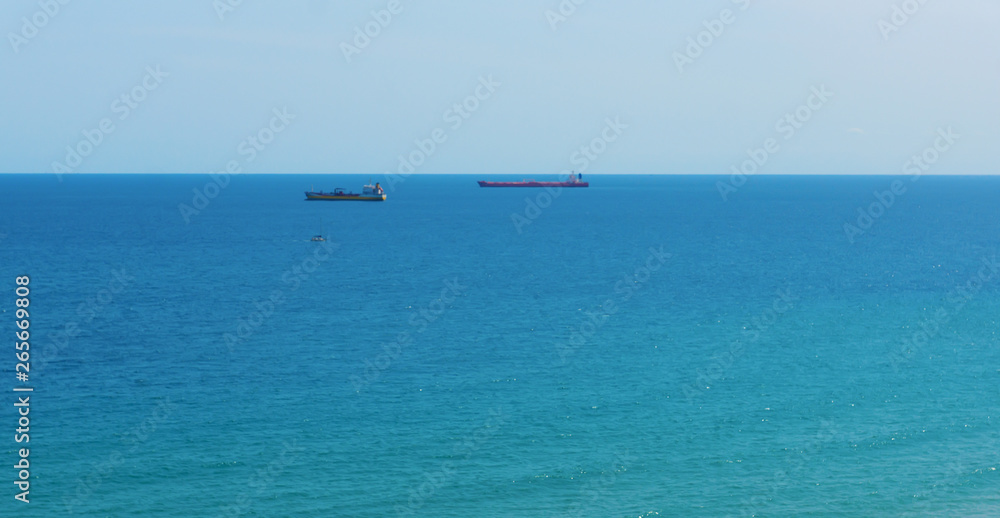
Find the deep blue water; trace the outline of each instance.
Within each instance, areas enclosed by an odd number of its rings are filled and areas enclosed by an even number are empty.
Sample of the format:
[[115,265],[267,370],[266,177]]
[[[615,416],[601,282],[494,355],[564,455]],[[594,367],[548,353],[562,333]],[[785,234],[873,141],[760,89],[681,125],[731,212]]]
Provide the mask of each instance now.
[[[15,382],[13,348],[3,355],[3,465],[16,463],[14,386],[32,385],[30,505],[14,501],[16,469],[4,469],[3,509],[12,516],[602,516],[1000,516],[1000,335],[1000,275],[996,263],[1000,225],[1000,177],[753,177],[723,202],[714,177],[592,176],[590,189],[564,189],[551,201],[539,190],[477,188],[474,176],[413,176],[391,188],[387,203],[303,202],[305,189],[360,188],[369,178],[281,175],[237,177],[187,223],[178,208],[208,176],[50,176],[0,175],[0,330],[14,334],[14,276],[31,275],[32,370],[29,384]],[[898,178],[908,189],[850,242],[844,228]],[[327,245],[308,241],[322,227]]]

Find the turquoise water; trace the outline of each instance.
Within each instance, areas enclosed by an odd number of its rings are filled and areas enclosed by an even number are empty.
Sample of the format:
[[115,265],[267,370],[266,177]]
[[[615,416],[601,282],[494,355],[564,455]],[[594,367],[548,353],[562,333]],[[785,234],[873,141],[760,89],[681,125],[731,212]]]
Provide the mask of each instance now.
[[[926,177],[912,183],[881,212],[870,206],[894,177],[753,177],[723,202],[713,177],[592,176],[590,189],[563,190],[549,200],[538,190],[477,188],[474,176],[413,176],[391,187],[387,203],[303,202],[306,189],[359,188],[368,177],[238,176],[186,222],[179,208],[210,180],[207,176],[0,176],[0,326],[14,332],[14,276],[31,275],[32,372],[29,384],[15,382],[13,353],[5,355],[4,464],[17,462],[12,386],[32,386],[30,505],[15,501],[17,469],[7,468],[3,508],[21,516],[604,516],[995,516],[1000,514],[1000,369],[998,241],[1000,178]],[[845,232],[844,223],[857,224],[859,206],[877,214],[860,234]],[[309,242],[322,226],[328,243]]]

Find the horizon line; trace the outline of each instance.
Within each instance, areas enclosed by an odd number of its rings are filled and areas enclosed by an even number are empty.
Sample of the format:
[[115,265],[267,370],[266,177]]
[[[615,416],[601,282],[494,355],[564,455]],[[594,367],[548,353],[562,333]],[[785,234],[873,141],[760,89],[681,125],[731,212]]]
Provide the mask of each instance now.
[[[896,177],[945,176],[1000,176],[1000,172],[976,173],[952,173],[924,172],[919,175],[898,172],[894,173],[847,173],[757,173],[743,176],[749,177],[770,176],[891,176]],[[96,172],[59,174],[50,172],[6,172],[0,171],[0,175],[77,176],[92,176],[105,175],[109,176],[126,175],[204,175],[221,174],[214,172]],[[299,175],[324,176],[402,176],[397,173],[327,173],[305,172],[240,172],[230,176]],[[589,176],[704,176],[725,177],[734,176],[734,173],[585,173]],[[561,173],[438,173],[423,172],[408,174],[404,178],[415,176],[473,176],[477,175],[508,176],[522,176],[526,175],[549,176],[557,176]]]

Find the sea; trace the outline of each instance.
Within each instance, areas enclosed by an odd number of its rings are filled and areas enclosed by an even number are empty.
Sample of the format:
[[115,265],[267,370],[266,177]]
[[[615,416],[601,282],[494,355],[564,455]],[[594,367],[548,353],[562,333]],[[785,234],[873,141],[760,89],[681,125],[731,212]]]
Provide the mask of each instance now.
[[[534,189],[479,188],[475,180],[519,180],[533,175],[414,175],[376,178],[389,195],[384,203],[305,202],[304,190],[341,187],[358,192],[370,177],[357,175],[0,175],[0,330],[8,336],[0,362],[3,516],[186,517],[743,517],[1000,516],[1000,178],[980,176],[719,176],[589,175],[590,188]],[[28,276],[30,366],[26,382],[16,379],[17,277]],[[30,430],[18,434],[19,419],[29,407]],[[18,468],[24,448],[30,468]]]

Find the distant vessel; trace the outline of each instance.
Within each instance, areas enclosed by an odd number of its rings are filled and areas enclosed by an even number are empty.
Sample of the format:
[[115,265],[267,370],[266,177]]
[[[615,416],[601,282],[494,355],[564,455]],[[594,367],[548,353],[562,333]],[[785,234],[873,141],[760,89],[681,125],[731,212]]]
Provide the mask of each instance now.
[[345,201],[386,201],[386,195],[378,182],[374,185],[365,185],[361,194],[349,192],[345,192],[343,188],[335,188],[334,191],[329,193],[320,191],[318,192],[309,191],[305,192],[306,200]]
[[311,238],[311,241],[316,242],[322,242],[326,241],[323,235],[323,231],[322,220],[321,221],[320,230],[320,234],[316,235]]
[[590,183],[582,181],[582,174],[573,175],[571,174],[568,181],[560,182],[550,182],[530,180],[525,180],[518,182],[500,182],[478,181],[479,187],[588,187]]

